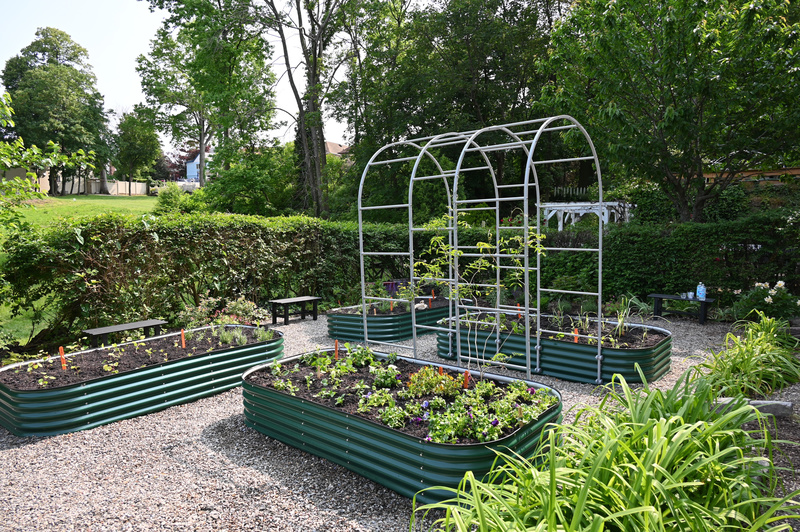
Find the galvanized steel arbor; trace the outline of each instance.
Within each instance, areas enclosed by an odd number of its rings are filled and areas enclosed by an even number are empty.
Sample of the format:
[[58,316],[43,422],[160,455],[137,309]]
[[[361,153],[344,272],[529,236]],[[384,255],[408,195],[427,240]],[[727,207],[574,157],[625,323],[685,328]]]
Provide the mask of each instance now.
[[[587,131],[573,117],[561,115],[535,120],[488,127],[474,131],[454,132],[402,141],[386,145],[373,154],[362,175],[358,202],[362,305],[365,342],[403,348],[398,344],[369,340],[367,328],[367,304],[376,301],[401,301],[393,296],[387,298],[366,296],[365,258],[371,256],[397,256],[408,261],[410,281],[413,287],[422,279],[415,270],[420,251],[414,248],[414,233],[426,231],[440,232],[446,237],[450,258],[447,271],[435,280],[447,284],[453,300],[449,318],[443,326],[417,325],[415,306],[411,305],[412,321],[414,333],[411,348],[416,356],[418,331],[446,331],[459,364],[479,360],[462,354],[460,328],[465,324],[476,327],[494,327],[507,315],[524,315],[525,324],[535,320],[536,326],[532,337],[531,327],[526,327],[525,367],[496,361],[491,363],[525,371],[528,378],[541,370],[540,355],[542,334],[558,334],[562,332],[542,329],[542,294],[596,297],[598,313],[602,312],[602,240],[604,229],[602,179],[596,151]],[[546,241],[542,242],[543,252],[592,253],[596,255],[598,273],[596,290],[587,291],[558,289],[541,285],[541,254],[536,252],[536,236],[540,234],[543,210],[540,192],[540,176],[543,172],[572,167],[584,161],[592,163],[599,187],[597,248],[547,247]],[[409,232],[408,251],[366,249],[363,230],[364,218],[375,210],[407,210]],[[439,181],[446,192],[447,228],[431,229],[414,222],[414,186],[423,181]],[[490,247],[464,245],[459,239],[459,216],[485,210],[494,215],[493,240]],[[406,172],[408,182],[407,197],[395,203],[371,203],[365,192],[365,184],[371,179],[399,173]],[[510,273],[519,276],[524,305],[508,305],[499,296],[491,306],[463,299],[458,295],[476,290],[503,292],[503,281]],[[559,143],[567,137],[575,155],[548,160],[537,157],[541,144],[554,134]],[[464,277],[464,262],[485,259],[495,280],[478,283]],[[478,176],[489,177],[491,188],[485,197],[468,197],[466,183]],[[602,358],[601,347],[602,315],[598,317],[596,334],[583,335],[597,344],[597,382],[601,383]],[[516,177],[498,167],[498,162],[514,159],[525,163]],[[510,252],[502,247],[501,233],[521,237],[522,246]],[[501,218],[501,212],[519,212],[521,225],[510,225]],[[498,334],[495,347],[485,357],[490,358],[499,351],[501,340]],[[458,153],[457,162],[445,157],[445,153]],[[505,158],[497,158],[497,152],[505,153]],[[535,346],[532,354],[530,346],[533,337]]]

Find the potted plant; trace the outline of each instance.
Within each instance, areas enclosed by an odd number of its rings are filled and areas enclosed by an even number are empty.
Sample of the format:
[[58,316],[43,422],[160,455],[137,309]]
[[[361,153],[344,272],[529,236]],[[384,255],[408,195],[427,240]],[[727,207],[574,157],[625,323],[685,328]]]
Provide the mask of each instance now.
[[[468,470],[479,477],[489,471],[496,457],[495,450],[508,449],[526,455],[538,445],[547,424],[560,421],[561,401],[559,392],[539,384],[401,357],[377,353],[363,347],[352,348],[348,345],[346,350],[328,349],[268,363],[248,370],[243,377],[243,397],[246,422],[250,427],[287,444],[332,461],[408,497],[431,485],[456,487]],[[429,489],[418,497],[422,501],[438,501],[447,493]]]
[[0,424],[17,436],[46,436],[87,429],[115,421],[134,417],[222,392],[239,385],[244,370],[260,363],[281,357],[283,353],[283,337],[280,332],[251,326],[229,325],[216,327],[204,327],[159,336],[8,365],[0,369]]

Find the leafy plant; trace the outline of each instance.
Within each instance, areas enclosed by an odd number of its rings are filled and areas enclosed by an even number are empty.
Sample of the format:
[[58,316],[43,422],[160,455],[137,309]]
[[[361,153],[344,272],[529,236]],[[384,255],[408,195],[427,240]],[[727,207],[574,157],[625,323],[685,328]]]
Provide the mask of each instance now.
[[[759,413],[740,398],[723,410],[714,410],[715,391],[704,379],[692,379],[687,372],[668,392],[651,389],[647,384],[637,392],[620,377],[599,406],[581,409],[574,424],[553,426],[537,453],[530,458],[500,452],[492,472],[484,480],[467,473],[458,489],[430,488],[451,491],[453,498],[441,503],[418,506],[413,513],[435,518],[436,530],[571,530],[575,531],[626,530],[656,531],[671,530],[760,530],[781,518],[779,511],[798,519],[800,504],[792,500],[800,491],[781,498],[770,496],[772,486],[765,483],[773,467],[763,456],[770,456],[772,443]],[[759,427],[751,431],[741,427],[746,422]]]
[[756,282],[754,287],[747,292],[743,293],[733,305],[734,316],[738,319],[746,319],[757,320],[761,314],[780,319],[788,319],[800,314],[800,298],[791,294],[788,290],[784,281],[778,281],[772,287],[767,283]]
[[712,349],[711,358],[696,366],[693,370],[705,374],[705,378],[719,394],[729,396],[742,395],[753,398],[764,397],[793,383],[800,382],[800,360],[791,352],[797,345],[797,341],[791,338],[785,331],[787,323],[767,317],[763,313],[757,312],[761,319],[758,323],[744,323],[739,325],[745,331],[741,338],[729,332],[725,340],[726,348],[715,353]]

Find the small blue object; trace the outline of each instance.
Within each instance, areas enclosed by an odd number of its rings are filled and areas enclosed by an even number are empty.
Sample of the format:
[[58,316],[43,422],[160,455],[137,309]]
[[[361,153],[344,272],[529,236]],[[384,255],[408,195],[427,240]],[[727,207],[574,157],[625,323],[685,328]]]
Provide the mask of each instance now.
[[696,292],[696,298],[703,301],[706,299],[706,289],[705,285],[701,282],[700,282],[697,287]]

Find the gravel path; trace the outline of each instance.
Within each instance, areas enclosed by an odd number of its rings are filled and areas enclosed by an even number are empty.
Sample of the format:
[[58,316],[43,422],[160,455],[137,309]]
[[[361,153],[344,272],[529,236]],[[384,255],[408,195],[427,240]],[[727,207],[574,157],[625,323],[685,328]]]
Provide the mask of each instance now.
[[[286,446],[244,426],[241,387],[217,396],[90,430],[48,438],[17,438],[0,427],[0,531],[62,530],[123,531],[132,530],[205,530],[348,531],[407,531],[412,501],[331,463]],[[674,333],[672,371],[655,385],[669,388],[679,374],[713,347],[718,349],[729,326],[713,323],[702,326],[690,321],[656,322]],[[294,321],[288,326],[275,327],[285,332],[286,356],[333,344],[327,337],[325,316],[317,320]],[[565,412],[575,405],[598,402],[600,396],[595,387],[542,377],[538,380],[562,392]],[[429,357],[435,356],[435,339],[430,335],[421,342]]]

